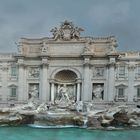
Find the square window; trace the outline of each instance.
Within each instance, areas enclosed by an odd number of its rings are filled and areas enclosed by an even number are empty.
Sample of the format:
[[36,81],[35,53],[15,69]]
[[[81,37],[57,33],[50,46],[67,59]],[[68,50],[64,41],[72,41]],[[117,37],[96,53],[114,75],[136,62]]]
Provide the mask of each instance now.
[[119,76],[125,76],[125,68],[126,67],[123,66],[119,67]]
[[118,91],[118,97],[120,98],[124,97],[124,88],[119,88]]
[[16,89],[17,88],[13,87],[11,89],[11,97],[16,97]]
[[17,68],[12,66],[11,69],[11,76],[16,76],[17,74]]
[[138,88],[137,89],[137,97],[139,97],[140,99],[140,87]]
[[140,66],[137,67],[137,73],[139,77],[140,75]]

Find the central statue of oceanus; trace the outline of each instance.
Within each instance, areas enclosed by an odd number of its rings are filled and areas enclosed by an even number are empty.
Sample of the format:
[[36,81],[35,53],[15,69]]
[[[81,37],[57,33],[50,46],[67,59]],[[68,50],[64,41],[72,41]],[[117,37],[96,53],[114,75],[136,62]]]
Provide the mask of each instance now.
[[60,96],[61,96],[60,101],[65,100],[69,102],[70,101],[68,93],[68,89],[65,83],[63,86],[58,89],[58,92]]
[[68,106],[73,104],[75,100],[75,98],[72,87],[69,86],[65,84],[61,85],[59,88],[58,86],[57,95],[56,93],[55,102],[54,100],[55,104],[56,104],[60,107],[68,107]]

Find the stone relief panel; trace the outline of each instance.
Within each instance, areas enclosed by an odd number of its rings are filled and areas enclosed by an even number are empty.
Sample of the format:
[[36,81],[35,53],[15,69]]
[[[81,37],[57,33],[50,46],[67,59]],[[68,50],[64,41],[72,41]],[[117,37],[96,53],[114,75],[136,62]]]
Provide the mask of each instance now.
[[31,67],[29,68],[28,77],[31,78],[39,78],[40,74],[40,68],[38,67]]
[[39,53],[40,51],[40,46],[38,45],[30,45],[29,48],[29,53]]
[[103,78],[104,77],[105,69],[104,67],[94,67],[93,70],[93,78]]

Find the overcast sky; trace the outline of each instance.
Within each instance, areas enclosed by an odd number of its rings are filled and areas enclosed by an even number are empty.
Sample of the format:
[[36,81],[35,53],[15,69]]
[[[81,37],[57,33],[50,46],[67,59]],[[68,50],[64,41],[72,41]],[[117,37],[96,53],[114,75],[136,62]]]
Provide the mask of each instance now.
[[62,21],[67,20],[71,21],[77,26],[81,27],[85,30],[82,34],[82,36],[92,36],[96,37],[105,36],[115,35],[118,41],[119,47],[118,45],[118,50],[126,51],[135,50],[140,50],[140,42],[139,44],[140,36],[140,0],[0,0],[0,52],[16,52],[17,48],[15,44],[19,38],[23,37],[32,38],[37,38],[51,36],[50,30],[55,26],[59,26]]

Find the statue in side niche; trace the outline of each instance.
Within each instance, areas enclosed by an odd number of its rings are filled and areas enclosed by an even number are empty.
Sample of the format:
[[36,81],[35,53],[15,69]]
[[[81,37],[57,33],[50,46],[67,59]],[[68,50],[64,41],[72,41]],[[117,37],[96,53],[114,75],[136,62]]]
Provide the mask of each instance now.
[[102,96],[103,88],[101,85],[97,85],[93,90],[93,96],[94,98],[92,99],[97,100],[102,100]]

